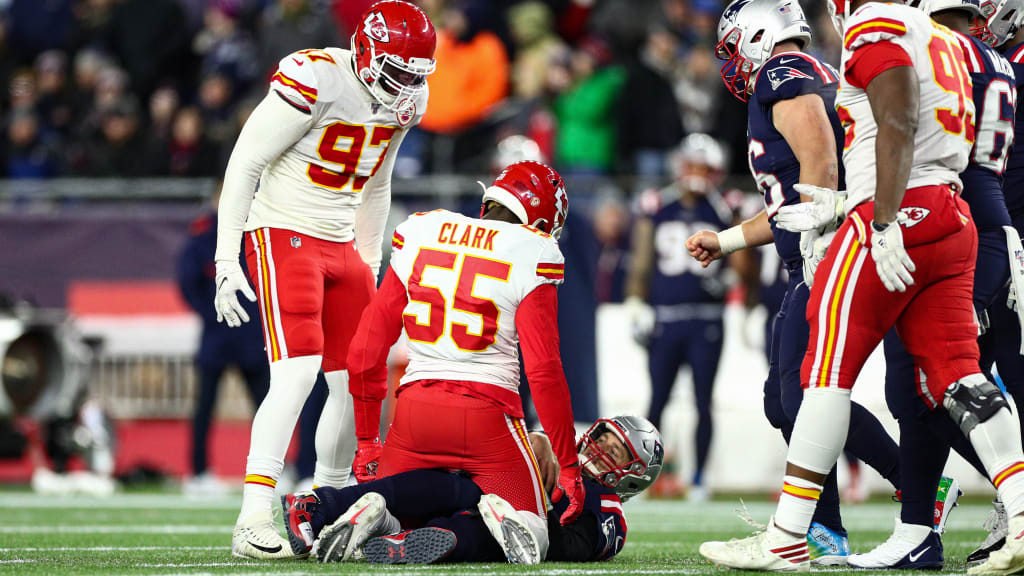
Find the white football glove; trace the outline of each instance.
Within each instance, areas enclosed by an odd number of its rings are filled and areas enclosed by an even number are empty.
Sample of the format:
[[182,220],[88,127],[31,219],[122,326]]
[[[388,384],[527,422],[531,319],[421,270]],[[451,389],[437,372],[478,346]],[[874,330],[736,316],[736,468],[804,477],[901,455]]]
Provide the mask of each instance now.
[[915,284],[911,273],[915,271],[916,267],[904,247],[900,222],[907,218],[903,213],[897,213],[897,219],[881,228],[872,220],[871,255],[875,263],[878,275],[887,290],[905,292],[907,286]]
[[801,233],[800,248],[803,260],[803,272],[805,285],[810,289],[813,285],[813,280],[818,266],[825,257],[832,239],[836,235],[835,231],[821,233],[819,229],[807,231]]
[[626,299],[625,304],[627,313],[629,317],[632,335],[633,339],[642,346],[646,346],[649,342],[655,326],[655,314],[653,309],[646,302],[639,298],[634,296]]
[[794,190],[803,195],[809,196],[813,201],[794,204],[781,207],[775,217],[775,222],[778,227],[791,232],[804,232],[819,228],[834,229],[843,215],[843,205],[846,195],[845,191],[837,191],[827,188],[806,184],[794,184]]
[[1009,288],[1007,303],[1007,307],[1011,310],[1015,312],[1017,311],[1018,303],[1017,294],[1015,285],[1011,281]]
[[250,302],[255,302],[257,298],[238,262],[224,261],[216,261],[216,282],[217,290],[215,298],[215,306],[218,322],[225,322],[231,327],[238,327],[243,323],[249,321],[249,316],[238,300],[235,292],[240,291]]

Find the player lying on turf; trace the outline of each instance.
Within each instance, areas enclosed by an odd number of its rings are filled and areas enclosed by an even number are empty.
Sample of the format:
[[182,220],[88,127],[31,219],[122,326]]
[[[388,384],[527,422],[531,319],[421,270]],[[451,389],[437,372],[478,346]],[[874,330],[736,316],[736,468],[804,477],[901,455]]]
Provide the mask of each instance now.
[[[528,530],[521,517],[509,504],[494,494],[485,494],[465,475],[438,470],[415,470],[341,489],[323,488],[282,497],[286,529],[297,553],[304,553],[317,539],[316,554],[321,563],[346,560],[365,544],[365,557],[372,563],[390,564],[508,560],[514,563],[536,563],[542,559],[527,539],[519,538]],[[560,527],[558,519],[569,503],[563,498],[548,516],[549,544],[546,560],[578,562],[608,560],[622,550],[627,529],[621,503],[649,487],[659,474],[663,457],[661,437],[655,427],[642,417],[619,416],[596,421],[576,445],[587,490],[583,513],[572,523]],[[553,490],[560,470],[548,439],[544,434],[530,433],[530,443],[538,458],[546,490]],[[402,528],[415,528],[401,533]]]

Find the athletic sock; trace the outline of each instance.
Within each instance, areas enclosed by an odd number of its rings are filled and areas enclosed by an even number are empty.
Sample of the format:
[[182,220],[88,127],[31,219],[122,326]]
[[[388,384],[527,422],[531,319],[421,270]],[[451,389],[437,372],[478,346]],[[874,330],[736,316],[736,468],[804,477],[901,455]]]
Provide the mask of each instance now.
[[[901,492],[901,507],[900,518],[903,524],[933,527],[934,521],[936,491],[950,450],[947,444],[936,440],[925,422],[912,416],[908,416],[899,420],[900,432],[900,457],[903,481]],[[947,416],[946,420],[952,423]]]
[[257,410],[252,426],[249,452],[247,460],[243,500],[238,520],[242,521],[253,513],[264,510],[272,510],[275,485],[283,469],[284,460],[300,411],[315,381],[321,362],[321,356],[304,356],[284,359],[270,364],[271,380],[268,394]]
[[805,534],[809,528],[822,491],[822,486],[811,481],[788,475],[784,477],[784,485],[775,516],[775,525],[789,532],[796,534]]
[[348,481],[356,447],[352,398],[348,390],[348,374],[346,370],[339,370],[324,373],[329,391],[317,428],[315,442],[317,456],[314,475],[314,485],[319,486],[344,487]]

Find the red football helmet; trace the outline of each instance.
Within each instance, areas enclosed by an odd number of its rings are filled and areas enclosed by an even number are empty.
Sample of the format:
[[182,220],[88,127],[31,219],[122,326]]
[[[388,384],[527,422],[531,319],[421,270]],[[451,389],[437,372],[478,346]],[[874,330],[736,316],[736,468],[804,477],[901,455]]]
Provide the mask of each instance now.
[[481,217],[486,211],[488,201],[493,201],[507,208],[517,216],[522,223],[540,229],[556,238],[559,237],[566,220],[569,204],[564,180],[554,169],[542,163],[534,161],[522,161],[508,166],[484,192],[481,210]]
[[351,39],[351,48],[357,75],[373,97],[389,109],[397,110],[408,101],[425,90],[427,76],[435,70],[434,52],[436,44],[435,30],[427,15],[417,6],[401,0],[385,0],[374,5],[363,15],[361,23]]

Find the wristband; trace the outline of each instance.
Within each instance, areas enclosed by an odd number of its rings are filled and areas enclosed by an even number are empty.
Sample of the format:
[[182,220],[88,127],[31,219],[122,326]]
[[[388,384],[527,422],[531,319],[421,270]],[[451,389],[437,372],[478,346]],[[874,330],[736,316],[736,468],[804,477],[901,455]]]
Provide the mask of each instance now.
[[747,248],[747,243],[743,234],[742,225],[737,225],[717,233],[717,238],[723,255],[727,255],[742,249]]

